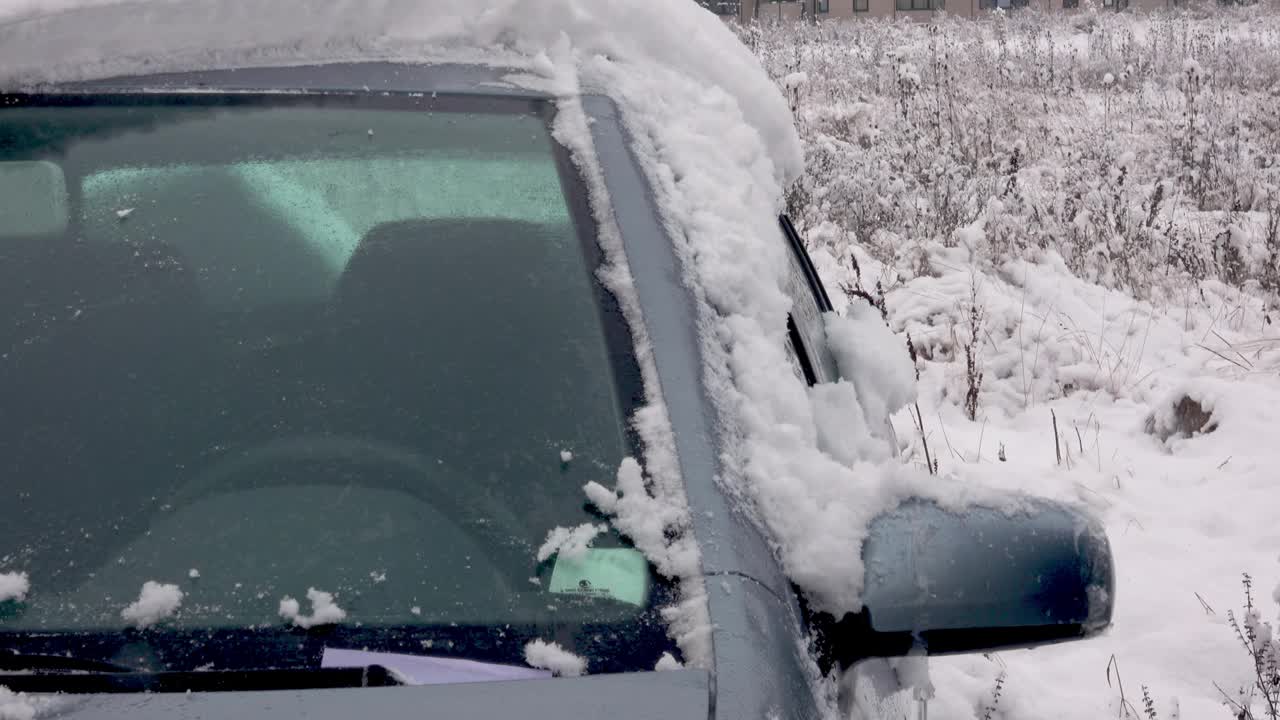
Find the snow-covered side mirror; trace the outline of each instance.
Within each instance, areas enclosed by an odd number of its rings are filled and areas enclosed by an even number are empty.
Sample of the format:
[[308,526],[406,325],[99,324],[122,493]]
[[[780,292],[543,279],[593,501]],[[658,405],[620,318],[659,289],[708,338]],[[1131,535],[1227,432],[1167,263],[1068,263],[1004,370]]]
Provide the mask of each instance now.
[[915,647],[929,654],[977,652],[999,648],[1022,647],[1079,639],[1098,634],[1110,624],[1114,597],[1114,571],[1108,539],[1099,525],[1079,512],[1049,501],[1027,500],[1017,512],[972,507],[957,514],[928,501],[910,501],[874,520],[863,550],[866,575],[863,612],[829,625],[823,633],[831,659],[845,666],[865,657],[905,655]]

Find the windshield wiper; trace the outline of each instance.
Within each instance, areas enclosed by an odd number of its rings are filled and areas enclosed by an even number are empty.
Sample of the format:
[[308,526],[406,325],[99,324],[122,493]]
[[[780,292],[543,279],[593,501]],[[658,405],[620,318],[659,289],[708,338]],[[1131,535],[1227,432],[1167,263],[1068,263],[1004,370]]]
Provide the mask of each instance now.
[[[47,673],[0,674],[0,684],[15,692],[42,693],[89,693],[198,692],[389,687],[405,684],[397,674],[380,665],[358,667],[142,672],[131,668],[127,670],[94,671],[72,674],[63,672]],[[33,670],[29,664],[21,670]]]
[[124,673],[139,672],[138,668],[112,662],[59,655],[27,654],[12,650],[0,651],[0,671],[27,671],[57,673],[64,672]]

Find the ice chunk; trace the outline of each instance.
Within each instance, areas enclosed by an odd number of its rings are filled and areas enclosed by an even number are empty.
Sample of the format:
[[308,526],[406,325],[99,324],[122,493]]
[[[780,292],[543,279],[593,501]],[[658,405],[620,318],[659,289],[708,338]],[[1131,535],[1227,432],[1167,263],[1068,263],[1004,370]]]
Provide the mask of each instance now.
[[561,646],[554,642],[549,643],[537,638],[526,645],[524,651],[525,660],[530,666],[551,671],[553,675],[563,677],[573,677],[580,676],[586,673],[587,665],[586,659],[564,650]]
[[30,589],[30,582],[26,572],[12,572],[10,573],[0,573],[0,603],[9,600],[23,601]]
[[180,607],[184,594],[177,585],[159,583],[155,581],[146,581],[141,589],[139,598],[121,611],[121,617],[141,629],[155,624],[173,615]]
[[607,529],[605,525],[593,525],[588,523],[572,528],[557,527],[549,532],[545,541],[538,551],[537,558],[539,562],[544,561],[558,552],[562,558],[579,559],[583,557],[595,537]]
[[304,628],[338,623],[346,618],[346,612],[335,603],[333,594],[310,587],[307,592],[307,597],[313,607],[311,615],[302,615],[298,601],[292,597],[286,596],[280,601],[279,612],[280,616],[286,620],[290,621],[296,626]]
[[286,595],[280,602],[278,612],[280,616],[287,620],[294,620],[299,616],[300,610],[300,606],[297,600]]
[[669,652],[664,652],[655,665],[654,671],[669,671],[682,669],[683,665]]

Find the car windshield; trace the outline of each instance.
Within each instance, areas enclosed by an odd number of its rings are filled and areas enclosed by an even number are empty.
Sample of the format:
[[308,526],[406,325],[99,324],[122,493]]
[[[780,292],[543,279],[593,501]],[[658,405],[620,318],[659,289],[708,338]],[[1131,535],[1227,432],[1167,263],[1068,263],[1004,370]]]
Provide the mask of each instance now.
[[549,131],[551,103],[514,97],[352,94],[199,94],[11,95],[0,99],[0,359],[0,576],[28,581],[30,590],[0,595],[0,649],[91,658],[152,670],[311,667],[331,648],[441,655],[518,664],[530,638],[552,639],[589,658],[592,672],[649,668],[668,643],[656,609],[671,592],[638,552],[607,530],[586,551],[538,557],[550,530],[603,522],[584,501],[584,482],[611,483],[620,460],[634,453],[626,419],[639,397],[638,371],[617,306],[596,280],[597,249],[582,182]]

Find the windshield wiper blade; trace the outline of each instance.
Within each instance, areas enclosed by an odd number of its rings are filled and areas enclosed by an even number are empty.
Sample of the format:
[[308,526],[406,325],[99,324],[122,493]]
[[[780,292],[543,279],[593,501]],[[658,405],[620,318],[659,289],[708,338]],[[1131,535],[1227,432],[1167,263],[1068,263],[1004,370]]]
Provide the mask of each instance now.
[[126,673],[139,672],[138,668],[107,661],[79,658],[61,655],[27,654],[12,650],[0,651],[0,671],[28,671],[56,673],[61,672]]
[[405,684],[397,674],[380,665],[370,665],[362,667],[324,668],[293,668],[271,669],[148,672],[129,671],[91,672],[80,674],[0,674],[0,684],[15,692],[40,693],[104,693],[241,691],[389,687]]

